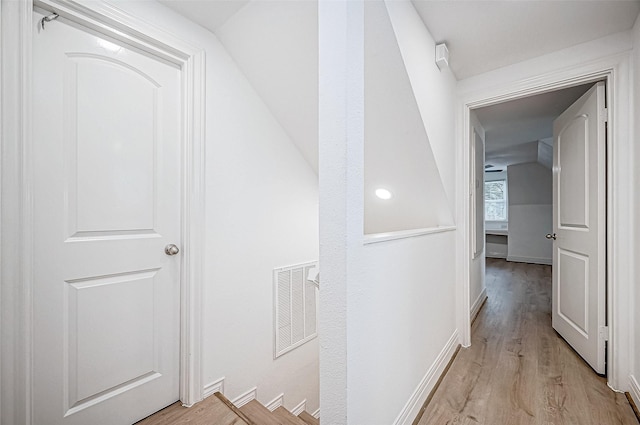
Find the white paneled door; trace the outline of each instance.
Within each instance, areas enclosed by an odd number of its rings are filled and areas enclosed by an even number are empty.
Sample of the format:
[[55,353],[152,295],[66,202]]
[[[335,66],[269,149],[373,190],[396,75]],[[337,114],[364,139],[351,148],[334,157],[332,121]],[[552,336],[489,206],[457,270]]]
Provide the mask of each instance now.
[[555,237],[553,255],[553,278],[552,319],[553,327],[585,360],[599,374],[605,374],[605,304],[606,300],[605,265],[605,208],[606,204],[605,179],[605,142],[606,132],[605,85],[601,82],[596,84],[561,115],[554,123],[553,222],[554,234],[548,237]]
[[[180,279],[181,253],[175,253],[181,242],[181,110],[179,69],[149,55],[104,38],[60,18],[33,30],[33,79],[34,243],[34,335],[33,392],[35,425],[129,425],[179,399]],[[34,24],[43,17],[35,12]],[[177,247],[165,252],[173,243]]]

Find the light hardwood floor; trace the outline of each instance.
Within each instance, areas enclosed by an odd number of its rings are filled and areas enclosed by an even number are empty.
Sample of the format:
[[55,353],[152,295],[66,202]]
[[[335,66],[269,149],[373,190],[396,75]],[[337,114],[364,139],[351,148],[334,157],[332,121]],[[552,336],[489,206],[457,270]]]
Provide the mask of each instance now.
[[488,259],[486,271],[487,301],[472,326],[472,347],[459,351],[449,370],[414,425],[458,424],[463,425],[612,425],[616,424],[639,425],[624,394],[613,392],[606,384],[606,379],[598,376],[551,328],[551,267],[508,262],[496,259]]

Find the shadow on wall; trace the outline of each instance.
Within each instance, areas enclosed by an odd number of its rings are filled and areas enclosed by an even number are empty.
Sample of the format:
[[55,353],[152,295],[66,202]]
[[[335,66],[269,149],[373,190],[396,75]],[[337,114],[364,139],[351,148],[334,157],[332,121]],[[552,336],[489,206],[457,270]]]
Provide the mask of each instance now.
[[[410,76],[425,72],[414,62],[407,61],[403,56],[411,53],[402,41],[401,33],[394,28],[383,3],[375,3],[366,9],[365,41],[365,86],[364,209],[364,234],[374,234],[452,225],[453,217],[442,180],[425,126],[418,99],[423,94],[415,92]],[[380,189],[386,190],[382,197],[375,194]],[[437,69],[434,61],[424,65]]]

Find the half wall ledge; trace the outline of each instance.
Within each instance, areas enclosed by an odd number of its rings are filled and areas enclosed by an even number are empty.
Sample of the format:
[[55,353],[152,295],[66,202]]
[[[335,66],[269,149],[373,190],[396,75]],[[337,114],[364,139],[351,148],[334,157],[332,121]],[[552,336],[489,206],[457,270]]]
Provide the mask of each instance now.
[[389,241],[393,240],[409,238],[438,233],[454,231],[458,228],[454,225],[449,225],[447,226],[440,226],[418,229],[405,230],[393,232],[381,233],[365,235],[362,243],[365,245]]

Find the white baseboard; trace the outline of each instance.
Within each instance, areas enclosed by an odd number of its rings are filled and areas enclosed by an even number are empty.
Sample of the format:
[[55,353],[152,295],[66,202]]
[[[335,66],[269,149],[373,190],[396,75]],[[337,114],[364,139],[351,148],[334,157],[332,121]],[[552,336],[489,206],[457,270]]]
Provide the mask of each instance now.
[[516,262],[528,263],[535,264],[552,265],[552,259],[550,258],[527,257],[513,256],[507,256],[507,261]]
[[220,393],[224,394],[224,383],[225,377],[223,377],[219,379],[204,386],[203,391],[203,398],[206,398],[212,395],[216,392],[220,392]]
[[270,402],[266,404],[265,405],[266,408],[272,412],[276,409],[281,406],[283,406],[284,398],[284,393],[282,393]]
[[314,412],[313,411],[312,416],[317,419],[321,418],[320,417],[320,410],[319,408]]
[[629,378],[630,389],[629,392],[633,401],[634,401],[635,405],[640,408],[640,386],[634,375],[630,375]]
[[495,252],[487,252],[486,254],[486,258],[493,258],[506,259],[507,257],[507,255],[503,253]]
[[431,391],[432,391],[450,360],[458,347],[458,331],[456,329],[432,365],[429,369],[404,407],[393,423],[393,425],[411,425],[417,416]]
[[473,322],[480,310],[487,297],[486,286],[481,292],[473,304],[471,308],[470,315],[470,322]]
[[306,399],[304,399],[304,400],[292,409],[290,411],[293,415],[297,416],[301,413],[306,410]]
[[242,407],[243,406],[251,401],[256,399],[257,397],[257,387],[254,387],[248,391],[232,400],[232,403],[238,408]]

